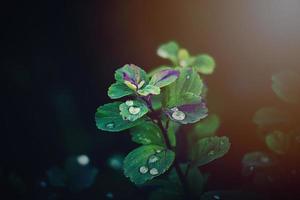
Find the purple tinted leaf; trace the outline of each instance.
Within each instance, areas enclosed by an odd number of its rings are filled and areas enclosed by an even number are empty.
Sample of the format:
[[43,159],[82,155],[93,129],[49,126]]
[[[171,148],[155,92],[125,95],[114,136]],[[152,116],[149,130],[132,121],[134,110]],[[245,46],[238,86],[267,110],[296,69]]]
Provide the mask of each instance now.
[[166,70],[162,70],[154,74],[151,79],[149,84],[154,85],[161,88],[162,87],[164,87],[174,82],[179,76],[179,71],[170,69],[164,69]]

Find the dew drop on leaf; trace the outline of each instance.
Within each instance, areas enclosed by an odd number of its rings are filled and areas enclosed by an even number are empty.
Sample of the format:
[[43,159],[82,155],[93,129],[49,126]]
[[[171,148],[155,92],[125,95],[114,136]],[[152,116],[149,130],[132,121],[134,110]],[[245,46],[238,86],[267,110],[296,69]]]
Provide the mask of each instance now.
[[220,196],[216,195],[215,195],[212,197],[216,200],[220,200],[221,199]]
[[212,150],[213,151],[209,151],[208,154],[209,155],[214,155],[215,152]]
[[186,79],[190,79],[190,76],[188,75],[187,74]]
[[106,127],[110,129],[113,128],[115,127],[113,126],[115,126],[113,122],[106,124]]
[[156,153],[160,153],[162,151],[160,150],[156,150]]
[[134,115],[138,114],[141,110],[139,107],[135,107],[131,106],[130,108],[129,106],[129,113],[133,115]]
[[133,106],[133,104],[134,104],[132,100],[129,100],[125,102],[127,106]]
[[84,155],[81,155],[77,157],[77,161],[80,165],[84,166],[90,163],[88,162],[90,161],[88,156]]
[[151,157],[150,155],[148,162],[150,163],[154,163],[158,161],[159,159],[157,156],[153,155]]
[[179,111],[176,111],[172,113],[172,117],[173,119],[181,121],[185,119],[185,117],[186,117],[184,112],[177,110]]
[[142,166],[139,168],[139,172],[143,174],[147,173],[148,171],[148,167],[144,166]]
[[157,175],[159,173],[157,169],[156,168],[152,168],[152,170],[151,168],[149,173],[152,175]]

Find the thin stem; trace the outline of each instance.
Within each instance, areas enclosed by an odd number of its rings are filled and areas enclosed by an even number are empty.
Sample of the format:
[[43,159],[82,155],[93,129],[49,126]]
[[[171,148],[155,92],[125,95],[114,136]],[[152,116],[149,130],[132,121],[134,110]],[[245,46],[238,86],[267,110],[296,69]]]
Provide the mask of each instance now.
[[[162,121],[161,116],[159,116],[155,115],[154,118],[155,119],[151,118],[153,122],[154,122],[158,125],[161,130],[162,131],[165,143],[168,149],[173,150],[175,150],[174,149],[171,144],[169,139],[168,134],[169,120],[167,120],[165,128],[163,125]],[[188,185],[185,174],[183,173],[182,169],[181,169],[178,161],[176,157],[175,160],[173,164],[177,174],[181,183],[186,196],[186,199],[189,199],[189,190]],[[152,105],[151,101],[144,99],[147,104],[148,107],[153,114],[155,112],[152,106]]]

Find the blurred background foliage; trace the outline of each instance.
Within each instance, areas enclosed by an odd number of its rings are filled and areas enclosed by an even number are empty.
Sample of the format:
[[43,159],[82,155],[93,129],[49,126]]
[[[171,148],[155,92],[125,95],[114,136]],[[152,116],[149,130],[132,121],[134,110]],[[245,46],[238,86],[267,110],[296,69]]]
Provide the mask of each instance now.
[[[233,190],[240,186],[267,193],[271,197],[280,199],[298,196],[299,172],[289,170],[293,166],[299,166],[299,157],[282,156],[283,160],[279,166],[288,173],[292,172],[293,180],[290,184],[279,184],[275,187],[267,183],[262,187],[255,187],[249,179],[242,176],[243,157],[245,153],[253,151],[266,152],[277,158],[277,153],[270,150],[264,139],[259,139],[256,126],[252,119],[256,111],[263,106],[276,107],[293,115],[293,121],[299,122],[300,107],[280,100],[272,90],[271,76],[285,70],[291,70],[295,73],[300,73],[299,53],[300,49],[300,2],[296,0],[275,1],[269,0],[242,1],[238,0],[222,1],[213,0],[165,1],[141,1],[137,0],[119,1],[74,0],[70,1],[53,0],[49,1],[9,1],[1,7],[2,38],[1,43],[1,72],[3,76],[2,105],[4,111],[1,118],[2,126],[0,175],[2,195],[8,194],[11,199],[107,199],[146,198],[147,192],[135,187],[124,177],[120,168],[123,152],[127,152],[134,147],[129,134],[120,134],[117,138],[110,134],[103,134],[95,128],[94,115],[96,107],[109,101],[105,91],[111,83],[114,71],[125,63],[134,63],[150,71],[152,66],[158,66],[164,61],[154,54],[159,44],[169,40],[176,40],[192,53],[207,52],[215,58],[217,67],[213,75],[205,78],[209,86],[208,106],[211,113],[217,114],[218,119],[210,123],[220,123],[218,130],[219,135],[229,135],[232,145],[231,150],[227,156],[203,168],[204,172],[208,171],[210,176],[205,190]],[[93,184],[89,187],[75,192],[67,188],[53,186],[49,180],[49,170],[54,167],[64,175],[68,158],[75,157],[86,154],[89,159],[89,166],[97,171]],[[195,129],[205,130],[209,135],[210,129],[200,126]],[[266,180],[258,175],[255,180],[261,183]],[[290,125],[284,128],[289,129]]]

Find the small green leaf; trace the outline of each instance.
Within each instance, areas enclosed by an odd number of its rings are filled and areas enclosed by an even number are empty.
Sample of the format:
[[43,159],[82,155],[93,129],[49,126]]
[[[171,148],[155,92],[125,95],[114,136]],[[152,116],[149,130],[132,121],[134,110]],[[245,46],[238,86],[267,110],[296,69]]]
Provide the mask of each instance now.
[[119,82],[116,83],[112,84],[109,88],[108,92],[108,96],[112,99],[116,99],[121,98],[125,96],[131,95],[135,92],[129,88],[124,84]]
[[163,70],[158,72],[153,75],[149,83],[151,85],[153,85],[161,88],[166,86],[174,82],[175,82],[179,75],[179,72],[177,70],[167,69],[168,70]]
[[167,66],[163,65],[161,66],[160,66],[151,70],[152,71],[148,72],[148,76],[151,77],[155,74],[159,72],[159,71],[172,69],[174,68]]
[[300,103],[300,75],[294,72],[290,71],[284,71],[279,73],[272,76],[272,88],[273,90],[280,99],[286,102],[291,103]]
[[176,82],[168,86],[166,89],[165,104],[166,102],[167,107],[171,108],[171,107],[194,103],[195,103],[196,100],[197,102],[202,98],[200,97],[202,90],[203,86],[203,82],[197,72],[191,68],[182,68],[179,70],[180,74],[179,77]]
[[180,66],[185,67],[191,66],[192,62],[193,62],[193,58],[191,56],[190,58],[189,52],[185,49],[180,49],[178,53],[178,57],[179,63]]
[[268,136],[265,137],[265,141],[268,147],[273,151],[278,154],[285,154],[288,150],[290,146],[290,139],[289,135],[286,134],[280,131],[276,130],[272,132],[266,135]]
[[266,107],[259,109],[255,114],[253,118],[254,123],[260,126],[267,126],[275,124],[282,123],[289,121],[290,117],[290,116],[286,111],[277,109],[278,108],[270,107]]
[[205,137],[214,136],[215,133],[218,129],[220,125],[220,121],[219,117],[215,114],[210,114],[210,115],[196,124],[194,128],[195,135],[196,135],[198,139],[204,138]]
[[147,114],[148,110],[147,106],[142,102],[141,101],[133,100],[129,100],[124,103],[120,104],[119,108],[120,112],[120,114],[123,118],[124,120],[128,120],[133,122],[142,117],[146,114]]
[[211,74],[214,72],[215,67],[215,63],[214,59],[210,56],[205,54],[201,55],[196,56],[192,65],[197,71],[198,72],[206,75]]
[[152,122],[148,121],[148,122],[141,123],[141,124],[131,129],[132,140],[137,143],[145,145],[148,144],[153,144],[161,146],[165,146],[163,137],[160,129],[157,125]]
[[210,137],[199,140],[195,145],[192,151],[190,156],[192,161],[192,164],[196,166],[201,166],[206,164],[210,162],[223,156],[229,151],[230,145],[229,139],[225,136],[221,137],[213,136],[215,137]]
[[165,58],[171,60],[175,65],[177,62],[177,58],[179,47],[177,43],[172,41],[167,43],[166,43],[160,46],[157,51],[158,56],[161,56],[159,57]]
[[147,96],[151,94],[154,95],[159,95],[161,90],[160,89],[159,87],[152,85],[148,84],[150,85],[146,85],[144,88],[140,89],[137,91],[139,95],[143,96]]
[[144,70],[137,66],[133,64],[127,64],[115,71],[115,78],[118,82],[122,82],[123,83],[125,79],[124,78],[125,75],[129,78],[134,82],[137,84],[139,84],[143,79],[147,84],[148,80],[147,74]]
[[133,122],[132,121],[124,120],[120,114],[120,112],[119,107],[122,102],[115,102],[113,103],[105,104],[105,105],[98,107],[98,108],[95,115],[96,124],[98,128],[105,131],[116,132],[117,132],[131,128],[137,125],[143,121],[141,120],[137,120]]
[[180,127],[180,124],[177,123],[172,121],[169,121],[169,126],[167,132],[168,136],[171,146],[175,147],[176,145],[176,133]]
[[172,164],[175,158],[175,153],[169,150],[157,145],[144,145],[134,150],[127,155],[124,161],[124,173],[126,177],[130,178],[130,180],[136,184],[142,184],[149,180],[150,180],[166,172]]

